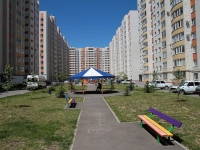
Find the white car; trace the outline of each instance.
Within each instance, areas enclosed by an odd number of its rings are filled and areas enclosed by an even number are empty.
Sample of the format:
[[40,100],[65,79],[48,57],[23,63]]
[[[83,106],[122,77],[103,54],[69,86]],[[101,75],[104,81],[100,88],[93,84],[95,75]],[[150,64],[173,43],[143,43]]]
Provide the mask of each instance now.
[[134,85],[135,83],[136,82],[129,80],[125,80],[120,82],[122,83],[120,84],[130,84],[132,82]]
[[179,93],[180,94],[195,93],[196,87],[200,85],[200,81],[183,81],[179,86],[177,89],[177,90]]
[[70,81],[66,80],[65,79],[64,84],[68,84],[69,82]]

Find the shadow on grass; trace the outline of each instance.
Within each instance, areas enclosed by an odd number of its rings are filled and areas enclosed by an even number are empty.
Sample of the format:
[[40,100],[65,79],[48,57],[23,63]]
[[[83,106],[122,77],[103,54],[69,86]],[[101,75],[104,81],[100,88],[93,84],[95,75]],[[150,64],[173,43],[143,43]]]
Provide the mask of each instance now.
[[32,106],[28,105],[15,105],[12,107],[17,108],[30,107]]
[[44,97],[32,97],[29,99],[38,99],[47,98],[43,96]]
[[[148,126],[149,125],[143,124],[143,128],[148,132],[155,138],[155,142],[157,142],[157,134]],[[168,138],[160,137],[160,144],[162,144],[164,146],[174,145],[171,140],[166,139]]]
[[[84,91],[84,94],[102,94],[102,93],[101,91]],[[115,91],[108,90],[104,91],[103,92],[103,94],[108,94],[119,93],[119,91]],[[83,94],[83,91],[74,91],[74,94]]]
[[178,102],[187,102],[189,100],[180,99],[178,100],[176,101]]

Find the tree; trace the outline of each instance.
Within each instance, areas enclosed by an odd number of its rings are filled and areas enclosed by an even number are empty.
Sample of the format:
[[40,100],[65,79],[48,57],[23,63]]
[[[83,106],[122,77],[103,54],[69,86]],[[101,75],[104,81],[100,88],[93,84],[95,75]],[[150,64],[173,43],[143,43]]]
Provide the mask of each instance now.
[[[179,86],[181,82],[185,79],[184,74],[184,72],[179,69],[178,70],[171,73],[175,76],[174,77],[172,80],[173,85]],[[179,99],[180,92],[177,93],[178,101]]]
[[152,74],[153,78],[152,82],[153,81],[158,80],[158,77],[159,73],[158,72],[154,70]]
[[11,65],[7,65],[6,64],[5,69],[3,73],[3,77],[7,80],[2,84],[2,88],[6,90],[7,91],[6,96],[6,100],[7,102],[7,98],[8,90],[14,86],[14,84],[12,82],[13,76],[12,78],[13,67],[9,66]]
[[59,73],[61,74],[58,74],[57,73],[56,78],[61,81],[60,86],[59,92],[57,93],[57,97],[62,98],[64,98],[65,97],[64,92],[65,92],[63,88],[63,84],[65,84],[62,82],[68,78],[68,75],[63,73]]

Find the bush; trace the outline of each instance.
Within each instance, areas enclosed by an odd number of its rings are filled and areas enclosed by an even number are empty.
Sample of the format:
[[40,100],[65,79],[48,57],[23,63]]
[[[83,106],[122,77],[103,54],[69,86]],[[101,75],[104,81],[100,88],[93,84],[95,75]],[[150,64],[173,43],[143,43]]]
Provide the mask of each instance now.
[[129,96],[130,94],[129,86],[126,86],[124,92],[124,96]]
[[147,93],[153,93],[155,91],[154,87],[155,86],[149,85],[149,81],[147,81],[144,87],[144,92]]

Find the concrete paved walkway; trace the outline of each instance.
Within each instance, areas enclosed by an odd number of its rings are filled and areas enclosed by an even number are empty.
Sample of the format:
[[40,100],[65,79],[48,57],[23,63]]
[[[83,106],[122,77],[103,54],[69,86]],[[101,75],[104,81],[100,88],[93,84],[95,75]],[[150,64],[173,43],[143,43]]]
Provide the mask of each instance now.
[[[184,150],[184,147],[183,147],[175,141],[172,141],[172,143],[166,143],[162,140],[162,144],[157,143],[156,139],[152,134],[148,132],[148,128],[140,128],[139,122],[127,123],[120,123],[112,111],[107,104],[103,97],[104,96],[116,95],[112,93],[113,94],[89,94],[81,95],[85,97],[84,103],[78,103],[76,108],[82,110],[78,124],[78,126],[73,144],[71,148],[73,150],[164,150]],[[97,88],[93,85],[88,84],[88,91],[93,91]],[[78,96],[73,94],[69,94],[72,96]],[[121,95],[124,93],[116,93]]]

